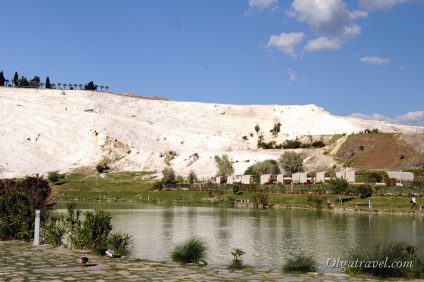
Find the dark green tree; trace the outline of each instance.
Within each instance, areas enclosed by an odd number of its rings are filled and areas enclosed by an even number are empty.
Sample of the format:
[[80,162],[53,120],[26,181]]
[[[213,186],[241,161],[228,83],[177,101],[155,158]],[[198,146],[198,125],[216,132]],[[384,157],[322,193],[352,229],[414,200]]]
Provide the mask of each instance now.
[[95,85],[93,81],[91,81],[84,86],[84,90],[89,90],[96,91],[97,89],[97,85]]
[[19,78],[18,85],[20,87],[28,87],[29,85],[29,83],[26,77],[24,76],[22,76],[20,80]]
[[0,71],[0,86],[5,86],[6,79],[4,77],[3,71]]
[[45,84],[45,88],[50,89],[52,88],[52,85],[51,85],[49,77],[47,76]]
[[194,170],[191,170],[189,173],[188,177],[188,181],[190,184],[194,184],[192,183],[197,182],[198,179],[196,174]]
[[17,72],[15,72],[14,77],[12,81],[15,87],[19,86],[19,77]]
[[31,83],[32,87],[34,87],[38,88],[40,85],[40,78],[38,76],[34,76],[34,78],[30,80],[30,85]]

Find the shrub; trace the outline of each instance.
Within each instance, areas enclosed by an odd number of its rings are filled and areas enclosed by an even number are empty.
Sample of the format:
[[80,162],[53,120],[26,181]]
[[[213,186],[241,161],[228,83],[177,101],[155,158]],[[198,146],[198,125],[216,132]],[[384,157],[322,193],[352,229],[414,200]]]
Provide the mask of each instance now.
[[[350,274],[366,274],[375,276],[383,279],[388,278],[420,278],[424,277],[424,262],[422,254],[418,254],[414,246],[403,242],[392,242],[380,245],[377,245],[370,249],[362,250],[353,249],[349,251],[348,260],[350,261],[379,262],[383,262],[386,266],[382,264],[374,265],[370,263],[365,263],[358,265],[347,265],[345,270]],[[404,265],[400,268],[397,262],[408,264],[410,262],[412,263],[411,267]],[[397,265],[399,267],[387,267],[387,266]],[[345,269],[340,269],[344,271]]]
[[349,188],[349,184],[347,180],[342,178],[337,178],[337,177],[331,181],[330,186],[330,191],[334,194],[344,194],[347,190]]
[[286,140],[283,145],[283,148],[286,149],[296,149],[300,148],[302,143],[300,141],[296,140]]
[[102,163],[104,164],[99,164],[96,166],[96,170],[100,173],[102,173],[110,168],[108,167],[107,163]]
[[325,143],[324,142],[319,140],[320,141],[316,141],[312,142],[311,146],[315,148],[320,148],[325,147]]
[[161,191],[159,190],[162,190],[162,181],[155,181],[153,184],[153,189]]
[[41,223],[43,223],[48,217],[46,210],[51,196],[51,189],[47,180],[37,175],[33,178],[28,176],[23,179],[13,180],[0,180],[0,240],[17,239],[28,240],[34,237],[34,226],[35,210],[41,210]]
[[241,256],[245,254],[245,251],[241,249],[235,247],[231,253],[233,255],[233,259],[231,263],[228,267],[228,269],[233,270],[239,270],[248,267],[248,265],[245,265],[242,260]]
[[314,272],[317,270],[316,265],[316,261],[311,257],[313,256],[307,256],[303,254],[298,254],[300,255],[297,255],[293,258],[288,259],[282,270],[286,273],[301,273]]
[[173,261],[183,263],[183,264],[190,263],[197,263],[206,260],[206,254],[207,248],[205,242],[201,239],[195,236],[193,236],[187,240],[175,246],[171,253],[171,257]]
[[84,212],[85,219],[82,223],[81,230],[81,236],[84,248],[85,248],[97,251],[97,250],[102,254],[107,248],[107,239],[109,234],[112,229],[111,221],[111,217],[110,213],[105,211],[96,209],[94,212],[88,211]]
[[357,185],[356,190],[357,194],[363,199],[370,197],[372,196],[373,191],[372,187],[368,184],[362,184],[358,186]]
[[322,205],[327,199],[327,197],[326,196],[318,195],[308,195],[307,202],[308,205],[312,207],[314,207],[318,209],[322,209]]
[[52,183],[56,183],[60,180],[64,179],[65,177],[65,175],[64,174],[60,174],[59,171],[50,171],[52,172],[48,172],[48,176],[47,177],[48,181]]
[[254,195],[252,197],[253,203],[255,207],[259,207],[259,205],[262,205],[262,208],[265,208],[268,204],[268,194],[266,193],[254,193]]
[[126,255],[130,253],[129,247],[131,243],[131,238],[132,237],[127,234],[120,233],[116,233],[110,235],[107,241],[107,246],[108,248],[113,250],[117,255]]
[[53,245],[51,246],[57,247],[62,245],[63,244],[62,240],[63,240],[65,235],[66,235],[67,230],[65,222],[65,217],[64,215],[60,215],[57,217],[53,217],[51,218],[46,222],[42,225],[42,232],[41,236],[43,243]]

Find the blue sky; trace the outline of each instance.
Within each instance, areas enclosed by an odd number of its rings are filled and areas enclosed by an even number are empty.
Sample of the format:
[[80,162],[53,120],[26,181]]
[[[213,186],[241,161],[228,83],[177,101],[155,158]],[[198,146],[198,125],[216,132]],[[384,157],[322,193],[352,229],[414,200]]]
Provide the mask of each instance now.
[[129,92],[137,95],[166,97],[170,100],[238,104],[268,104],[291,105],[315,104],[336,115],[379,119],[391,122],[424,126],[424,0],[206,0],[112,0],[32,1],[2,1],[0,24],[3,30],[0,47],[0,68],[10,80],[16,71],[30,79],[37,74],[44,82],[47,75],[53,83],[86,83],[92,80],[99,85],[109,86],[109,90],[118,93]]

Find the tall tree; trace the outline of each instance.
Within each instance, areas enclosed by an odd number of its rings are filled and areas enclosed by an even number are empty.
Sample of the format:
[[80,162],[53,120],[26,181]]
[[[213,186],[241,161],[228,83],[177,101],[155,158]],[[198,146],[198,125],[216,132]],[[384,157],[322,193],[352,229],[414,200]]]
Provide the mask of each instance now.
[[61,83],[57,83],[59,90],[62,84]]
[[17,72],[15,72],[14,77],[12,81],[15,87],[19,86],[19,77]]
[[198,181],[197,175],[194,170],[191,170],[189,173],[188,177],[188,181],[190,184],[194,184],[193,183]]
[[286,152],[278,158],[278,163],[282,169],[286,172],[295,173],[304,171],[303,170],[303,159],[301,155],[294,152]]
[[79,89],[81,90],[83,86],[82,84],[78,84]]
[[232,163],[229,159],[228,155],[225,154],[220,157],[217,155],[215,155],[215,161],[218,171],[216,176],[227,176],[232,175],[233,171],[234,173],[234,167],[233,169]]
[[51,85],[49,77],[47,76],[45,84],[45,88],[50,89],[52,88],[52,85]]
[[64,90],[66,90],[67,84],[65,83],[63,84]]
[[102,91],[103,91],[104,86],[102,85],[100,85],[101,92]]
[[105,86],[105,90],[108,91],[109,87],[110,86]]
[[0,86],[5,86],[6,79],[4,77],[3,71],[0,71]]
[[77,84],[75,83],[72,85],[74,86],[74,90],[76,90]]

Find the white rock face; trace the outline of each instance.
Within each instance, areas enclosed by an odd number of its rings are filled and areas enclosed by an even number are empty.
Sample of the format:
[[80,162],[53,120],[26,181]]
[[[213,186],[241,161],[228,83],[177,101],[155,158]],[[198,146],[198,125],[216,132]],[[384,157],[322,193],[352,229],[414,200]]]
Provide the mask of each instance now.
[[[186,175],[193,169],[200,177],[211,177],[216,171],[214,155],[228,154],[234,161],[235,173],[243,173],[246,168],[255,162],[271,158],[276,159],[282,154],[282,150],[260,150],[256,149],[257,135],[254,128],[257,123],[266,141],[274,140],[278,143],[304,135],[326,135],[356,132],[376,128],[384,132],[413,133],[424,134],[424,127],[418,127],[389,124],[381,122],[334,116],[314,105],[296,106],[264,105],[234,105],[148,100],[101,92],[69,90],[25,89],[0,87],[0,178],[24,176],[38,173],[43,174],[53,170],[64,172],[80,167],[88,166],[92,168],[98,163],[106,159],[114,169],[130,171],[145,170],[162,170],[166,165],[165,158],[179,174]],[[314,156],[320,166],[332,166],[332,160],[322,156]],[[275,122],[281,122],[281,132],[273,139],[270,132]],[[166,156],[168,151],[177,152],[175,157]]]

